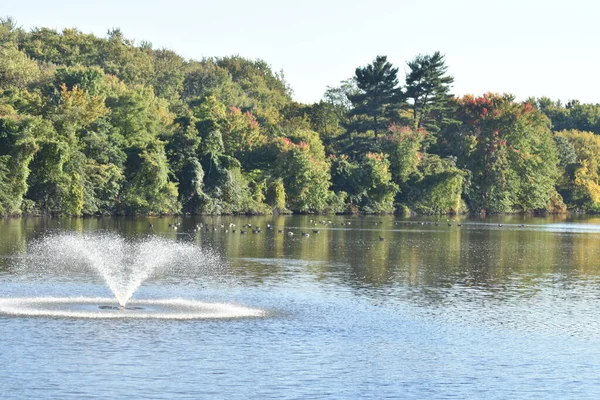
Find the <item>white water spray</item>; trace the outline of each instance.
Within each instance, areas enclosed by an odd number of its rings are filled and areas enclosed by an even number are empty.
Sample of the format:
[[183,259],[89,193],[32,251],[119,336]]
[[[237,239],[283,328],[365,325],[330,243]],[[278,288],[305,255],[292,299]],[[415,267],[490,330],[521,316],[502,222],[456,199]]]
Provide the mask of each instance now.
[[180,243],[169,240],[153,237],[137,240],[128,240],[112,234],[93,235],[69,233],[47,236],[32,246],[26,261],[29,268],[40,269],[49,272],[64,272],[85,269],[94,271],[102,277],[115,296],[120,306],[124,308],[135,292],[145,280],[155,273],[166,272],[174,273],[181,271],[215,270],[221,264],[219,258],[214,252],[202,249],[190,243]]

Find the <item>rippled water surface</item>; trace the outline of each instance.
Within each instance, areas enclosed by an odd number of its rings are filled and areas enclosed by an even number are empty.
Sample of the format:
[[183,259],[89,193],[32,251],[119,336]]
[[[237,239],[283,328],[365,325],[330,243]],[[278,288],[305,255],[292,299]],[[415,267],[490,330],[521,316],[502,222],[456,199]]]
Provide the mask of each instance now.
[[[0,399],[156,398],[275,399],[437,398],[600,399],[600,219],[567,217],[472,219],[456,220],[329,217],[280,217],[41,219],[0,219]],[[121,310],[101,277],[92,270],[35,265],[36,261],[27,257],[34,242],[65,233],[90,237],[108,235],[138,242],[146,237],[159,237],[162,244],[170,242],[202,247],[222,260],[216,268],[179,268],[156,271],[133,293],[130,310]],[[262,227],[262,233],[251,233],[254,227]]]

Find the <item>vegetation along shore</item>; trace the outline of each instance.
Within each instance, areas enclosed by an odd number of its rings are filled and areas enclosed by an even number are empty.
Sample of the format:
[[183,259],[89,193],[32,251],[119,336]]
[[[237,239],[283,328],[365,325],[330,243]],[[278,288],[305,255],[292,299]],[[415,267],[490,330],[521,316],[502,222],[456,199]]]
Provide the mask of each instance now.
[[0,20],[0,215],[44,214],[77,216],[154,214],[385,213],[421,213],[600,212],[600,105],[532,98],[520,103],[510,94],[452,95],[453,79],[441,53],[417,55],[407,66],[405,78],[383,55],[349,73],[349,79],[328,88],[321,102],[309,104],[296,103],[282,72],[274,72],[266,62],[235,56],[186,60],[172,51],[125,38],[119,29],[109,31],[105,39],[70,28],[61,32],[43,27],[24,32],[10,17]]

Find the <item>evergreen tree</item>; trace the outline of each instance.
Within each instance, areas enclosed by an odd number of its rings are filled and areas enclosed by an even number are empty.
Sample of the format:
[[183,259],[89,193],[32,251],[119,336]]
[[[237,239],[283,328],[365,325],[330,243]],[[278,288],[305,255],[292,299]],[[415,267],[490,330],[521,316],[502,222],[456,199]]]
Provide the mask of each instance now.
[[350,114],[355,119],[350,123],[356,132],[366,132],[372,130],[376,136],[390,124],[397,117],[401,104],[402,95],[397,76],[398,68],[394,68],[387,60],[387,56],[377,56],[373,63],[364,67],[358,67],[355,71],[355,79],[360,92],[355,94],[348,94],[348,98],[351,102],[353,107]]
[[416,128],[424,128],[432,132],[436,132],[440,130],[440,125],[448,122],[452,104],[451,100],[453,96],[450,93],[451,86],[454,81],[453,77],[446,74],[448,68],[445,64],[444,56],[440,52],[436,52],[431,55],[418,55],[414,60],[407,63],[410,69],[406,76],[406,90],[405,97],[411,100],[412,117]]

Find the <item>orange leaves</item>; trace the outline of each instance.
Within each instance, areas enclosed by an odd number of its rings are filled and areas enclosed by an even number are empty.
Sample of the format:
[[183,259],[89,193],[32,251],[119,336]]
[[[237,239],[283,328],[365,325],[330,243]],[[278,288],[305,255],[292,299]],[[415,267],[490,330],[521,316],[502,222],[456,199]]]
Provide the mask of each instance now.
[[366,158],[374,161],[381,162],[386,158],[386,155],[382,153],[375,153],[369,152],[366,154]]

